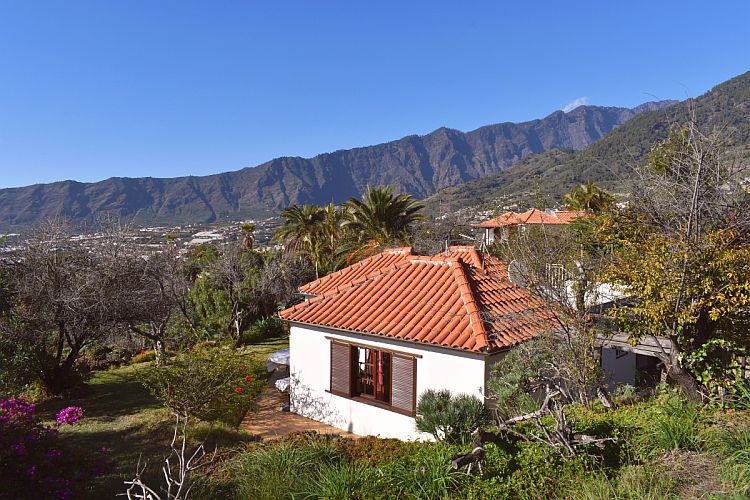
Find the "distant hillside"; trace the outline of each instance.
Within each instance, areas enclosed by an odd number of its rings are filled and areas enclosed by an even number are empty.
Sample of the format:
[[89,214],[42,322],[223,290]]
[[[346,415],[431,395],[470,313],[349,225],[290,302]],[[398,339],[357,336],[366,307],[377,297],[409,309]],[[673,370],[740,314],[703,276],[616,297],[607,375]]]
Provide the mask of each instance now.
[[504,123],[482,127],[468,133],[442,128],[424,136],[409,136],[393,142],[318,155],[314,158],[282,157],[253,168],[210,176],[165,179],[149,178],[114,178],[95,183],[63,182],[0,190],[0,230],[20,229],[46,218],[61,215],[76,221],[86,221],[101,213],[114,213],[147,224],[204,223],[230,218],[244,218],[276,213],[290,204],[340,202],[363,193],[368,185],[390,185],[421,198],[432,194],[441,189],[500,172],[530,156],[556,148],[581,149],[600,139],[620,125],[643,111],[662,109],[674,101],[664,101],[645,104],[633,109],[612,107],[582,106],[568,113],[557,111],[542,119],[517,124]]
[[601,140],[580,151],[557,149],[529,157],[502,172],[458,186],[446,188],[425,200],[430,210],[436,213],[471,206],[491,205],[497,199],[508,203],[535,204],[539,196],[546,197],[552,205],[577,184],[592,181],[612,190],[627,190],[629,176],[634,165],[641,164],[652,146],[666,137],[670,126],[686,122],[692,109],[699,125],[705,130],[719,129],[726,138],[730,159],[746,162],[750,160],[750,71],[719,85],[700,97],[682,102],[667,108],[641,114],[616,129]]

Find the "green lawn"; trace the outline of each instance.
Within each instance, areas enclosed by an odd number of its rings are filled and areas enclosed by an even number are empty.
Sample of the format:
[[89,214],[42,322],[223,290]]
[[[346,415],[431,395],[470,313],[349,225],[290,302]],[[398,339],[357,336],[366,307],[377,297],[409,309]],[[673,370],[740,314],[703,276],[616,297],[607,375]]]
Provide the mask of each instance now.
[[[168,452],[173,426],[173,417],[140,385],[135,376],[137,370],[148,368],[146,363],[93,373],[86,396],[68,400],[51,400],[39,405],[39,411],[44,419],[50,420],[59,409],[72,405],[84,407],[85,417],[73,426],[67,426],[61,429],[61,439],[82,452],[98,450],[103,447],[109,449],[114,463],[114,470],[91,486],[90,498],[108,498],[124,491],[123,480],[132,478],[139,459],[149,461],[150,477],[160,474],[161,462]],[[196,431],[202,439],[208,434],[219,439],[218,445],[227,446],[252,439],[249,435],[220,426],[215,429],[202,424]],[[288,337],[263,341],[253,345],[243,347],[240,351],[249,355],[253,353],[265,360],[272,353],[288,346]]]

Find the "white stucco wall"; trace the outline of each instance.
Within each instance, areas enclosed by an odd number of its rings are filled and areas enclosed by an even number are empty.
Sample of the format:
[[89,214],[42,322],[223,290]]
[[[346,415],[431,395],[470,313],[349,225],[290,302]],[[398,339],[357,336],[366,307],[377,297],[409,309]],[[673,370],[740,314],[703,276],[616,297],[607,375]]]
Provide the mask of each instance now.
[[469,394],[482,398],[485,392],[486,360],[482,354],[466,352],[366,335],[352,334],[321,328],[292,324],[290,337],[291,409],[296,413],[359,435],[370,435],[408,440],[431,439],[431,436],[417,432],[412,417],[328,393],[330,386],[330,337],[368,346],[422,356],[417,361],[417,397],[427,389],[447,389],[455,394],[462,393]]

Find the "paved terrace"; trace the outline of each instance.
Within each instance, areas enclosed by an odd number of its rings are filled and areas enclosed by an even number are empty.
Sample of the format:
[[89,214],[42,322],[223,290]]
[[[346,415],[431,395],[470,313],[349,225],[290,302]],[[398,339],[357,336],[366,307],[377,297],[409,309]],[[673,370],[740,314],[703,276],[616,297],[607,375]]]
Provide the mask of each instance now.
[[[270,440],[282,438],[287,434],[297,432],[308,432],[312,431],[322,434],[334,434],[354,438],[359,436],[331,426],[315,421],[281,409],[283,405],[287,403],[288,397],[283,395],[274,387],[269,387],[266,392],[256,402],[259,407],[257,412],[248,412],[241,424],[241,428],[263,440]],[[273,386],[275,381],[273,376],[268,385]]]

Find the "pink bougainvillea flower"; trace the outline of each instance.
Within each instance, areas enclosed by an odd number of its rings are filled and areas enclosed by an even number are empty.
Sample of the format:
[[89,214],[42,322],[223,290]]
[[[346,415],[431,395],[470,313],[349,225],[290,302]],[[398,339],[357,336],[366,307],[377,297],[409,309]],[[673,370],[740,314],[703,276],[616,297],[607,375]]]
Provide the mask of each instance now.
[[71,406],[60,410],[55,417],[56,422],[61,425],[71,425],[83,417],[84,413],[83,408],[75,406]]

